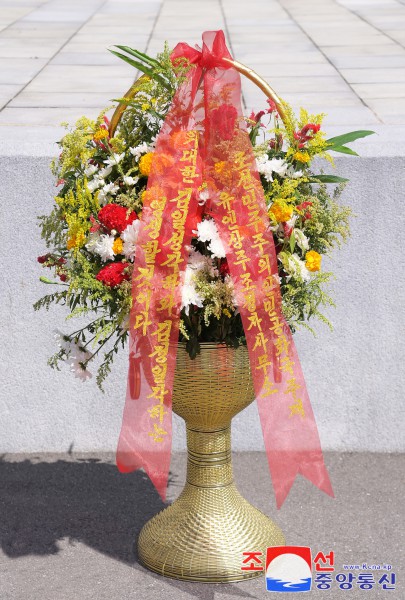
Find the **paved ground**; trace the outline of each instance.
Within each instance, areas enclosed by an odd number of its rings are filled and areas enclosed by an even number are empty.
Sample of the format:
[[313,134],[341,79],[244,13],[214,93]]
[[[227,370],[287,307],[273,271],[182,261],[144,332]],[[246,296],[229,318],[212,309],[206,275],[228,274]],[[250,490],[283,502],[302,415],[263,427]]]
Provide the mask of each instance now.
[[[63,120],[72,121],[83,113],[94,115],[112,99],[124,93],[134,77],[133,69],[110,54],[105,48],[114,44],[126,44],[151,53],[161,50],[165,38],[172,46],[178,41],[199,42],[202,30],[224,28],[235,57],[255,69],[272,83],[275,89],[296,107],[303,105],[314,111],[328,112],[327,124],[330,132],[369,126],[380,133],[380,138],[373,136],[366,144],[372,155],[399,155],[405,128],[405,0],[248,0],[117,0],[0,0],[0,108],[0,128],[6,147],[2,153],[25,154],[49,154],[50,143],[61,135],[55,128]],[[259,108],[264,98],[250,83],[245,85],[244,96],[247,108]]]
[[[128,600],[144,598],[150,600],[187,600],[194,597],[203,600],[231,600],[235,598],[265,599],[274,597],[264,590],[264,578],[236,584],[197,584],[165,579],[146,570],[138,564],[134,550],[134,543],[141,526],[164,506],[146,476],[139,472],[124,476],[118,472],[110,455],[95,456],[83,455],[4,455],[0,463],[0,600]],[[352,590],[339,590],[336,583],[331,591],[314,590],[304,597],[362,600],[378,598],[401,600],[405,598],[403,487],[404,456],[384,454],[327,454],[326,458],[336,495],[334,500],[321,493],[304,479],[300,478],[280,511],[276,511],[264,454],[251,452],[234,454],[236,480],[240,490],[248,500],[275,519],[283,529],[289,545],[309,545],[314,552],[334,550],[336,559],[336,573],[342,571],[342,564],[374,563],[391,563],[397,578],[396,589],[360,590],[356,584]],[[175,454],[172,461],[169,492],[170,501],[178,495],[184,482],[185,454]]]

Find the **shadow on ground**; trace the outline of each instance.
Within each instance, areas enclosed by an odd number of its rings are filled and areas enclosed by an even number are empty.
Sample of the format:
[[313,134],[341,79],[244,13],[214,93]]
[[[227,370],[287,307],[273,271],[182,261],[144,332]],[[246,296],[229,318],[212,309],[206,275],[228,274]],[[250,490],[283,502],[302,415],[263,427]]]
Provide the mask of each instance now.
[[[70,458],[53,462],[30,460],[10,462],[3,456],[0,460],[0,541],[3,552],[8,558],[17,558],[32,555],[52,555],[59,552],[58,541],[67,538],[73,544],[78,541],[105,555],[144,571],[137,561],[136,542],[139,532],[146,521],[166,506],[162,501],[146,475],[140,471],[121,475],[114,463],[95,458]],[[192,591],[195,597],[206,600],[214,600],[217,585],[233,597],[256,598],[247,592],[231,584],[203,584],[183,582],[164,578],[165,583],[178,590]],[[172,487],[182,487],[171,473],[168,480]],[[148,572],[148,576],[162,583],[162,576]]]
[[19,462],[8,462],[2,458],[0,462],[0,541],[3,552],[9,557],[15,558],[29,554],[44,555],[58,553],[58,540],[68,538],[72,541],[79,541],[115,559],[129,563],[136,562],[135,547],[134,543],[140,530],[145,522],[165,507],[146,475],[140,471],[126,475],[119,473],[115,465],[96,459],[58,460],[54,462],[33,462],[26,460]]

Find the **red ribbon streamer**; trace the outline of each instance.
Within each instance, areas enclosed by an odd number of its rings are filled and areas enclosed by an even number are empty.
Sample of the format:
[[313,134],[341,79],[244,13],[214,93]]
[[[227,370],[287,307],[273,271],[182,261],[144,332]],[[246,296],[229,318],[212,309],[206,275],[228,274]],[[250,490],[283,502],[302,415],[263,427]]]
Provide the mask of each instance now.
[[221,59],[231,57],[222,31],[204,33],[202,52],[181,42],[172,52],[172,61],[184,57],[193,64],[186,81],[179,87],[158,138],[144,204],[134,266],[133,285],[133,302],[130,321],[130,359],[126,401],[117,452],[117,466],[122,473],[144,468],[164,501],[166,495],[171,449],[171,402],[179,329],[181,276],[187,261],[187,250],[201,214],[196,191],[203,181],[208,185],[210,200],[205,210],[215,221],[224,245],[248,346],[252,375],[269,465],[278,507],[282,505],[297,474],[301,473],[330,496],[334,496],[322,454],[318,432],[291,331],[282,314],[276,253],[262,188],[241,108],[241,85],[239,73]]

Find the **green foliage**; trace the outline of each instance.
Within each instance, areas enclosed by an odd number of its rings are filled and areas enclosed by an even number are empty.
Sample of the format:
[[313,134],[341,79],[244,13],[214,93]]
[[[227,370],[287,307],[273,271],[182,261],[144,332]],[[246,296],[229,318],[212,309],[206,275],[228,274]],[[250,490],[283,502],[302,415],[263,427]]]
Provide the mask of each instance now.
[[[324,323],[332,330],[332,325],[326,317],[319,310],[319,306],[335,306],[331,297],[325,292],[324,287],[332,278],[334,274],[327,272],[317,272],[308,283],[297,278],[297,279],[292,278],[287,282],[284,278],[281,285],[283,314],[289,323],[293,332],[301,326],[306,325],[309,320],[315,317]],[[313,332],[313,328],[309,329]]]
[[339,247],[347,240],[350,235],[350,217],[353,215],[351,209],[338,203],[338,200],[345,186],[344,184],[336,188],[332,196],[328,192],[327,186],[323,184],[316,190],[315,195],[311,196],[312,205],[311,210],[311,219],[307,220],[305,224],[305,232],[309,240],[310,248],[321,254],[328,254],[334,247]]
[[53,293],[44,296],[36,302],[34,303],[33,307],[36,312],[42,308],[49,310],[50,305],[54,303],[57,304],[62,304],[62,305],[66,304],[66,300],[68,292],[66,289],[62,291],[57,291]]
[[61,252],[66,246],[66,242],[67,226],[66,222],[63,218],[63,213],[60,207],[55,206],[49,215],[38,216],[38,219],[40,223],[41,235],[45,242],[47,248],[56,248]]

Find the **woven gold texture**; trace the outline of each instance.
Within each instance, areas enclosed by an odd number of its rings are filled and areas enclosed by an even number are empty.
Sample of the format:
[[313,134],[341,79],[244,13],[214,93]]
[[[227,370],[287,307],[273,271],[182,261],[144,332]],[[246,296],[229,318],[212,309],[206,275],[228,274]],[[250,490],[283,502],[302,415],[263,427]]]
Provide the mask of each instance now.
[[262,572],[241,570],[244,551],[264,551],[268,547],[286,544],[282,532],[270,519],[246,501],[237,490],[233,481],[231,458],[230,425],[231,418],[252,402],[254,396],[247,349],[243,347],[235,349],[213,344],[202,344],[201,354],[194,360],[190,359],[184,347],[179,344],[173,394],[173,410],[186,420],[188,453],[187,482],[178,499],[148,522],[141,531],[138,542],[139,558],[146,567],[163,575],[179,579],[206,582],[218,582],[237,581],[258,576]]

